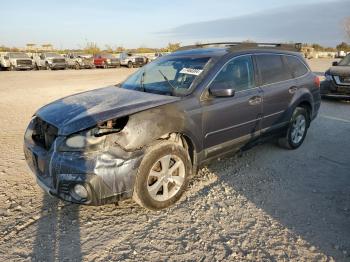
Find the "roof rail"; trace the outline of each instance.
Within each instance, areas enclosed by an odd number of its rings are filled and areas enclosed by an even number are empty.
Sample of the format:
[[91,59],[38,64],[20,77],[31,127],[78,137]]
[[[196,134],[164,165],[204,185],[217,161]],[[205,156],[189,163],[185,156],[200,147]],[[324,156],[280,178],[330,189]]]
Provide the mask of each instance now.
[[208,47],[226,47],[230,49],[230,50],[234,50],[246,48],[252,49],[257,48],[275,49],[291,51],[300,52],[302,47],[301,43],[290,44],[278,43],[265,43],[243,42],[218,42],[216,43],[212,43],[198,44],[185,46],[181,47],[177,50],[175,51],[182,51],[186,50],[203,48]]

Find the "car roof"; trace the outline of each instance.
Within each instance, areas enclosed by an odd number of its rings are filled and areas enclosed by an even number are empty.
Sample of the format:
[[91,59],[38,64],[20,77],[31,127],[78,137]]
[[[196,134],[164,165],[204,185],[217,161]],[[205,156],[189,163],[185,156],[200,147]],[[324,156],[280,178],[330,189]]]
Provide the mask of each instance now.
[[192,49],[176,51],[174,53],[168,54],[171,56],[186,56],[197,57],[195,56],[202,57],[204,56],[209,57],[219,57],[229,53],[228,49],[226,48],[195,48],[197,49]]
[[302,47],[301,43],[288,44],[282,43],[266,43],[244,42],[221,42],[217,43],[212,43],[198,44],[180,47],[178,50],[173,53],[173,55],[178,56],[192,56],[196,57],[200,56],[219,57],[223,56],[227,54],[234,54],[257,53],[269,53],[290,54],[295,55],[300,53]]

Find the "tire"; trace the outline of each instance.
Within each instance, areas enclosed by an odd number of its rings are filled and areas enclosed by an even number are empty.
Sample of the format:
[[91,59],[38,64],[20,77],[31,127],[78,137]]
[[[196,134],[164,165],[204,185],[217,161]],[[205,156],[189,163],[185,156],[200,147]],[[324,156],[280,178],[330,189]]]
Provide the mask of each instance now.
[[45,65],[45,69],[47,70],[51,70],[51,68],[49,64],[47,62]]
[[279,145],[284,148],[292,150],[296,149],[301,146],[306,136],[310,122],[310,118],[308,113],[306,109],[301,107],[297,107],[294,111],[293,113],[287,129],[286,135],[278,140]]
[[[180,199],[187,187],[189,177],[191,176],[192,168],[190,159],[186,150],[181,146],[172,142],[167,141],[165,142],[161,142],[149,148],[146,152],[139,167],[134,186],[133,199],[142,207],[153,210],[158,210],[166,208],[170,206]],[[174,171],[169,170],[166,174],[161,171],[174,168]],[[164,163],[164,168],[162,163]]]
[[15,66],[11,64],[9,68],[10,71],[16,71],[16,70]]
[[129,61],[127,65],[128,65],[128,68],[133,68],[133,65],[131,61]]
[[108,68],[108,66],[104,61],[103,66],[103,68],[106,69]]
[[76,70],[80,70],[80,66],[79,63],[75,63],[74,69]]

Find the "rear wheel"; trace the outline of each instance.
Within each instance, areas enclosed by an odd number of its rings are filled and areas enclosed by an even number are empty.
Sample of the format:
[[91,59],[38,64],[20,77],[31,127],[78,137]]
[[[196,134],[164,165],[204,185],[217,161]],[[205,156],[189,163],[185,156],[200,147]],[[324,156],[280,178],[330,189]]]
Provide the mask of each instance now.
[[79,70],[80,68],[80,67],[79,63],[75,63],[75,68],[74,66],[75,70]]
[[51,68],[49,64],[47,62],[45,68],[47,70],[51,70]]
[[307,132],[310,122],[310,118],[306,109],[301,107],[297,107],[294,111],[287,130],[285,137],[280,138],[278,142],[279,142],[279,145],[285,148],[290,149],[297,149],[303,142],[306,136]]
[[180,145],[166,141],[149,148],[143,159],[139,168],[134,187],[133,199],[140,205],[146,208],[154,210],[159,210],[168,207],[176,202],[181,197],[187,186],[189,176],[191,175],[191,163],[187,151]]

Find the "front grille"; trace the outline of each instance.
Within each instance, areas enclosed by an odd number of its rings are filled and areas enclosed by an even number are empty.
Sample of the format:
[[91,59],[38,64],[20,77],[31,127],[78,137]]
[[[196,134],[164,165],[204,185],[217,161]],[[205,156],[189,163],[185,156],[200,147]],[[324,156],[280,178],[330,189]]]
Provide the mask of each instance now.
[[54,64],[55,63],[65,63],[65,59],[59,58],[54,59],[52,60]]
[[17,65],[32,65],[32,61],[30,60],[17,60]]
[[58,129],[39,118],[37,117],[35,120],[32,138],[35,142],[35,143],[44,148],[48,151],[57,137]]
[[138,63],[144,63],[144,59],[142,58],[135,58],[135,62]]
[[350,76],[348,77],[340,77],[340,81],[344,83],[350,83]]
[[59,184],[59,188],[60,192],[61,192],[68,195],[70,194],[70,187],[71,187],[70,183],[66,183],[62,182]]

